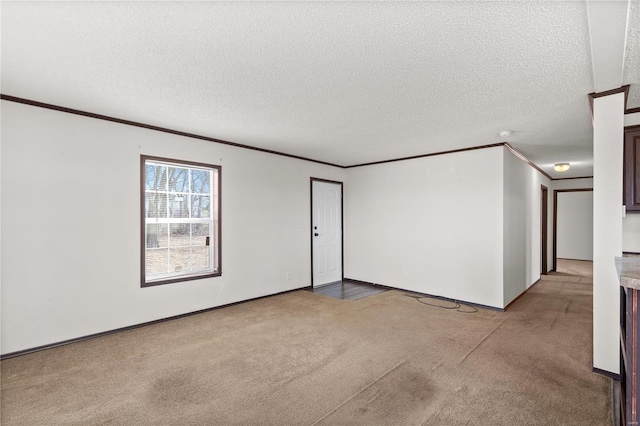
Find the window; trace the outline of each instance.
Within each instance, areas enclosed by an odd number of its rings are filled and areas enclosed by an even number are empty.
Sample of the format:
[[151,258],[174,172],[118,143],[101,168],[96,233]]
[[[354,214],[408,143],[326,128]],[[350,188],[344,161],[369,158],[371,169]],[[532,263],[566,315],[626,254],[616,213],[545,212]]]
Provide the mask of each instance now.
[[220,259],[220,195],[221,167],[217,166],[146,156],[141,156],[142,215],[141,282],[142,287],[203,278],[221,275]]

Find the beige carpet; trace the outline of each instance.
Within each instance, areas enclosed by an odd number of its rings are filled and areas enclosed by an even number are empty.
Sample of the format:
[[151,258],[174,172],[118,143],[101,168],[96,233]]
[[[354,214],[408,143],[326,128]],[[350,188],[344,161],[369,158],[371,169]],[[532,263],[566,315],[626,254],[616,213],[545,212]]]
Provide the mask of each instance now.
[[2,361],[1,424],[6,425],[473,425],[610,425],[609,379],[592,373],[591,284],[588,278],[552,276],[538,284],[503,313],[481,309],[475,314],[426,306],[396,290],[356,301],[342,301],[302,290],[46,351]]
[[593,261],[580,260],[564,259],[558,258],[556,261],[556,269],[558,273],[563,274],[584,276],[589,277],[593,277]]

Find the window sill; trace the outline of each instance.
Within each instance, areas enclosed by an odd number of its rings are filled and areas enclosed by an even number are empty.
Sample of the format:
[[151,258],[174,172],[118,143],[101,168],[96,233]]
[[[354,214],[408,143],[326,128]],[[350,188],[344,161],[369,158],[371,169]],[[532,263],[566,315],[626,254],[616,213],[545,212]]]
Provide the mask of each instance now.
[[197,275],[187,275],[167,278],[159,279],[151,281],[144,281],[141,283],[141,287],[151,287],[155,286],[180,282],[196,280],[217,277],[222,275],[221,271],[216,271],[216,272]]

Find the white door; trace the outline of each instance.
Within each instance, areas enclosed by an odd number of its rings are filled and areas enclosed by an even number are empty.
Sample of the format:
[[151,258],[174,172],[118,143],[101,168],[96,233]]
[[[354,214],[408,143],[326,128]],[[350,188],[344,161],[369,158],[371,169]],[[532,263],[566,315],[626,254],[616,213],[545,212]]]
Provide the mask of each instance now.
[[313,286],[316,287],[325,284],[341,281],[342,277],[342,184],[316,180],[312,180],[312,221],[311,228],[312,248]]

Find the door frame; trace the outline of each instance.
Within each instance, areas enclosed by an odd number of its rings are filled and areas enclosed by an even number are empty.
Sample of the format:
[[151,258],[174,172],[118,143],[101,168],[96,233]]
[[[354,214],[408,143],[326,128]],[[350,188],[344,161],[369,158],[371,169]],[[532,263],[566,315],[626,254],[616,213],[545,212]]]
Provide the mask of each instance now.
[[548,275],[548,187],[544,185],[541,185],[541,254],[541,275]]
[[313,231],[313,182],[321,182],[341,185],[340,188],[341,200],[340,198],[341,209],[340,213],[341,219],[341,280],[344,280],[344,199],[343,194],[344,190],[344,186],[343,182],[320,178],[310,177],[310,224],[309,229],[311,262],[310,267],[311,275],[311,279],[309,288],[314,289],[314,269]]
[[553,211],[553,271],[557,271],[557,221],[558,197],[558,193],[563,192],[593,192],[593,188],[578,188],[574,189],[562,189],[554,190]]

